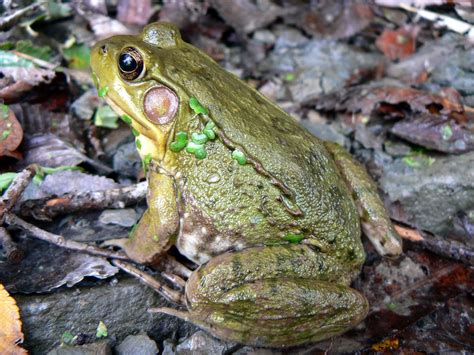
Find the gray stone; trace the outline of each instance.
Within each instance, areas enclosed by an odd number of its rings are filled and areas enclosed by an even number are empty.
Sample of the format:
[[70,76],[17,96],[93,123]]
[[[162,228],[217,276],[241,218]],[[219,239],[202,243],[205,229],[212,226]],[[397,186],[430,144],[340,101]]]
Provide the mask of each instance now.
[[199,330],[193,334],[176,346],[174,353],[180,355],[189,355],[200,354],[204,355],[211,354],[221,354],[228,353],[230,349],[236,346],[236,344],[228,342],[224,342],[217,339],[202,330]]
[[99,217],[99,222],[106,224],[114,224],[119,225],[125,227],[130,227],[134,225],[137,221],[139,217],[134,209],[130,208],[124,209],[116,209],[104,210]]
[[116,347],[115,350],[116,355],[154,355],[158,353],[158,348],[155,341],[151,339],[145,334],[140,334],[138,335],[131,335],[126,337],[125,340]]
[[474,209],[474,151],[462,155],[437,158],[432,165],[418,168],[409,167],[401,159],[397,159],[390,163],[383,166],[383,175],[380,181],[380,186],[388,197],[392,217],[414,226],[442,236],[447,236],[454,231],[456,216],[460,213],[468,213]]
[[325,141],[329,141],[337,143],[342,146],[345,146],[347,142],[347,138],[336,130],[332,125],[321,123],[314,123],[308,120],[302,120],[301,123],[308,131],[320,139]]
[[75,346],[60,346],[53,350],[48,353],[48,355],[111,355],[112,353],[111,349],[107,340],[94,343]]
[[305,103],[324,94],[333,93],[344,88],[347,84],[360,70],[374,68],[380,62],[381,58],[378,54],[369,54],[356,51],[349,46],[345,44],[330,40],[312,40],[298,46],[285,47],[278,44],[278,38],[275,48],[268,58],[261,63],[261,70],[279,74],[291,72],[295,74],[295,79],[288,84],[288,88],[294,101],[298,103]]
[[170,337],[175,332],[183,338],[197,328],[174,317],[156,313],[147,313],[148,308],[170,306],[162,297],[146,286],[134,279],[126,278],[115,284],[106,283],[93,287],[77,287],[50,294],[34,295],[13,295],[19,307],[25,336],[25,348],[33,354],[43,354],[59,345],[61,336],[67,331],[74,335],[83,334],[94,338],[99,321],[103,321],[107,327],[109,337],[114,337],[120,341],[130,334],[145,332],[158,342]]
[[101,99],[97,95],[97,91],[94,89],[92,89],[87,91],[83,94],[76,100],[72,103],[71,108],[74,114],[79,118],[83,120],[90,120],[92,117],[95,111],[101,102]]
[[113,158],[113,169],[123,175],[134,177],[138,176],[142,168],[141,160],[137,151],[136,146],[134,142],[126,144],[119,147],[116,153]]

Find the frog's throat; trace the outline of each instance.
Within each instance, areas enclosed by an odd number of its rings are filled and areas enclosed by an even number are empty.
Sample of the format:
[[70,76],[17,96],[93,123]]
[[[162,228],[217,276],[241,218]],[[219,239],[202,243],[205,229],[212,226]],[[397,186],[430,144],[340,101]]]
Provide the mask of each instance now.
[[[219,127],[218,123],[212,120],[216,127],[216,134],[227,148],[232,151],[238,149],[245,153],[247,157],[247,162],[254,168],[257,173],[269,179],[271,184],[281,191],[282,193],[278,200],[284,207],[288,213],[296,217],[303,217],[305,212],[297,205],[296,200],[295,193],[281,180],[268,171],[259,160],[252,155],[242,146],[235,142],[227,136],[223,129]],[[211,120],[211,119],[208,115],[206,119]],[[207,123],[201,116],[201,120]]]

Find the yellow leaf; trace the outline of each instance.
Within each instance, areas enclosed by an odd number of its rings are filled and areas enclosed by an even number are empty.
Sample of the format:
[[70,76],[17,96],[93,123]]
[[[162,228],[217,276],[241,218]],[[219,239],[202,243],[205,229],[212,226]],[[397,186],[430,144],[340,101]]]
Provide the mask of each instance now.
[[27,354],[26,350],[17,345],[23,342],[24,337],[21,328],[21,322],[18,308],[15,301],[8,293],[1,283],[0,286],[0,324],[2,325],[0,328],[0,354],[10,355]]

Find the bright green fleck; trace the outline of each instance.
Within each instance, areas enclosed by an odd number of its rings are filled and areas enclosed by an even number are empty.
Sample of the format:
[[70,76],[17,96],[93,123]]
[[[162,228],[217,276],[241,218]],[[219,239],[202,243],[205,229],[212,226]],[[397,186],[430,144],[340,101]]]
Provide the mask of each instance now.
[[191,96],[189,103],[190,108],[197,114],[208,114],[208,109],[202,106],[196,98],[192,97]]
[[142,145],[139,139],[136,139],[135,144],[136,142],[136,146],[138,150],[141,150],[142,146]]
[[136,129],[132,127],[131,129],[132,133],[135,137],[138,137],[140,134],[140,132],[136,130]]
[[152,155],[150,154],[146,154],[142,161],[144,171],[146,172],[147,171],[150,164],[152,160]]
[[9,112],[9,108],[8,106],[4,104],[0,104],[0,119],[4,119],[8,118]]
[[177,132],[175,138],[176,136],[176,141],[186,141],[188,140],[188,136],[186,132],[182,131],[178,131],[180,132]]
[[288,241],[291,243],[298,243],[305,238],[305,236],[301,234],[297,234],[289,233],[283,237],[283,240]]
[[238,162],[238,164],[243,165],[244,165],[247,163],[247,159],[245,155],[241,150],[237,149],[235,149],[232,153],[232,158]]
[[74,336],[71,332],[67,331],[65,331],[61,337],[61,344],[68,345],[73,345],[75,341],[77,338],[77,336]]
[[113,111],[111,107],[107,105],[103,105],[99,107],[98,108],[94,116],[94,124],[98,127],[102,127],[111,129],[115,129],[118,128],[118,119],[119,117],[115,111]]
[[170,144],[170,150],[174,152],[178,152],[185,148],[188,142],[188,137],[187,133],[183,131],[178,131],[175,137],[175,141]]
[[208,130],[213,130],[215,127],[215,123],[212,121],[208,121],[206,124],[205,129]]
[[392,310],[390,311],[395,311],[397,307],[396,304],[392,303],[388,303],[390,304],[386,304],[387,309]]
[[294,80],[295,78],[295,74],[293,73],[287,73],[284,77],[284,81],[290,82]]
[[216,137],[216,135],[214,131],[212,130],[203,130],[203,132],[206,136],[208,139],[209,140],[214,140]]
[[195,143],[196,142],[191,141],[187,143],[186,150],[186,151],[193,154],[199,149],[203,148],[203,145]]
[[402,160],[406,165],[410,167],[415,168],[421,167],[421,163],[414,157],[412,156],[406,156],[408,157],[404,157]]
[[127,115],[125,114],[119,117],[123,120],[122,121],[129,125],[133,124],[132,123],[132,119]]
[[209,140],[213,140],[217,137],[214,131],[215,124],[213,123],[215,122],[209,121],[206,125],[204,129],[203,128],[203,133],[206,135]]
[[109,89],[108,85],[103,87],[98,90],[98,96],[101,97],[105,97]]
[[38,185],[42,183],[44,179],[47,174],[52,174],[63,171],[83,171],[83,168],[75,166],[61,166],[53,168],[49,167],[43,167],[39,166],[36,170],[36,173],[33,179],[33,182]]
[[194,154],[197,159],[201,160],[207,157],[207,153],[203,146],[201,147],[196,150]]
[[108,335],[107,327],[106,326],[103,321],[100,321],[98,326],[97,329],[96,334],[96,338],[100,338],[107,337]]
[[0,193],[1,193],[9,187],[13,180],[17,175],[17,173],[12,172],[8,172],[6,173],[0,174]]
[[201,144],[205,144],[208,140],[207,134],[194,132],[193,134],[192,132],[192,140],[194,143]]
[[157,235],[153,235],[152,238],[153,241],[158,242],[159,241],[159,237]]
[[443,140],[448,140],[452,137],[453,133],[453,131],[450,125],[449,124],[445,124],[441,129],[441,133]]
[[187,143],[188,142],[181,142],[175,141],[170,144],[170,150],[173,152],[178,152],[185,148]]
[[8,138],[11,133],[11,129],[6,129],[5,131],[4,129],[1,135],[0,140],[4,140]]

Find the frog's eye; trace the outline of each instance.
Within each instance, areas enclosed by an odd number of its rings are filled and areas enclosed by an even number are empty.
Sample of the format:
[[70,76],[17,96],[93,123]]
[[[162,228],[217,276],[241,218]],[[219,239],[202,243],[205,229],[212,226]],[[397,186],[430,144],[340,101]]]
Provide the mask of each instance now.
[[140,53],[135,49],[131,47],[123,49],[118,59],[118,65],[120,73],[123,79],[128,80],[134,80],[142,77],[145,71],[143,59]]

